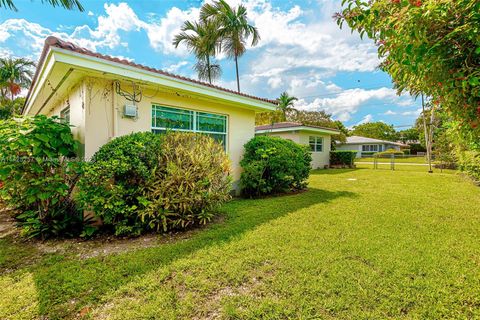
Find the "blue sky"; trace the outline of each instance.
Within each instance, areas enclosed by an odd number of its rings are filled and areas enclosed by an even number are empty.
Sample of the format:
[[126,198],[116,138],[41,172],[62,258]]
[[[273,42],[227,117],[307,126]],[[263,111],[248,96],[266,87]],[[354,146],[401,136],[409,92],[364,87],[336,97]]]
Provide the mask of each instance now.
[[[340,0],[243,0],[252,23],[258,27],[262,39],[256,47],[250,48],[240,60],[240,70],[242,91],[263,97],[276,98],[284,90],[300,98],[296,106],[300,109],[326,111],[349,126],[368,121],[381,121],[396,125],[412,125],[419,113],[420,103],[407,96],[398,97],[392,87],[390,77],[377,69],[379,62],[373,42],[361,39],[347,29],[341,31],[331,17],[339,8]],[[195,58],[183,47],[176,49],[170,43],[184,21],[197,19],[202,0],[166,0],[106,1],[82,0],[86,12],[70,11],[42,4],[40,0],[15,0],[19,12],[0,9],[0,56],[9,55],[27,57],[37,60],[42,48],[44,39],[51,34],[101,53],[131,59],[137,62],[186,76],[197,77],[192,69]],[[222,56],[217,58],[223,69],[223,74],[217,85],[235,89],[234,63]],[[228,0],[234,6],[241,0]]]

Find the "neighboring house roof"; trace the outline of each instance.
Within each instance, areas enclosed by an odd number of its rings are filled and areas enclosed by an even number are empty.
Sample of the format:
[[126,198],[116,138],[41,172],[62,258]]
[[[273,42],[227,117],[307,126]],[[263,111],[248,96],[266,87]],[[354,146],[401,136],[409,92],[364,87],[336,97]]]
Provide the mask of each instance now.
[[271,105],[271,109],[272,111],[277,104],[277,100],[262,98],[232,90],[189,78],[139,64],[123,59],[106,55],[100,54],[78,46],[72,43],[60,39],[53,36],[50,36],[46,38],[44,47],[38,63],[36,71],[30,88],[26,98],[26,106],[39,79],[43,77],[43,70],[48,59],[52,51],[67,51],[73,54],[95,59],[96,61],[100,60],[120,66],[132,67],[136,69],[156,74],[160,76],[174,80],[179,80],[183,82],[187,82],[194,85],[213,89],[216,91],[224,92],[232,95],[263,102]]
[[346,138],[346,142],[344,143],[340,143],[339,141],[339,144],[388,144],[402,146],[408,146],[402,143],[395,142],[371,138],[359,136],[350,136]]
[[303,125],[302,123],[290,122],[279,122],[272,125],[266,125],[256,126],[255,130],[257,134],[258,133],[280,132],[295,131],[304,131],[324,133],[333,134],[337,134],[341,132],[336,129],[324,127],[308,125]]

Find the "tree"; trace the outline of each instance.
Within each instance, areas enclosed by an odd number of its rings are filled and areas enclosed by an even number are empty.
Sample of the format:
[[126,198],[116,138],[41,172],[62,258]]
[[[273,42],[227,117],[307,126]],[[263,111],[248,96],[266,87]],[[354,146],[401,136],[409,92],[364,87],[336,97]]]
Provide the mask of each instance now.
[[340,133],[332,136],[332,144],[335,141],[345,142],[348,134],[348,130],[341,121],[337,120],[334,121],[331,117],[331,115],[322,110],[318,111],[308,111],[300,110],[295,112],[288,115],[287,120],[289,121],[301,123],[304,125],[316,126],[329,128],[336,129],[340,131]]
[[398,137],[398,139],[404,143],[413,143],[419,140],[419,132],[417,128],[417,127],[414,126],[414,127],[402,130],[397,133]]
[[392,125],[389,125],[383,122],[369,122],[367,123],[361,124],[353,127],[353,129],[350,133],[354,135],[377,139],[391,141],[397,141],[397,133]]
[[480,70],[480,27],[480,2],[476,0],[375,0],[369,1],[343,0],[344,11],[335,15],[339,26],[346,22],[350,28],[374,40],[378,47],[378,53],[381,60],[381,69],[389,73],[399,93],[407,91],[416,96],[422,94],[433,99],[436,105],[440,105],[459,124],[458,128],[464,137],[473,141],[476,148],[480,149]]
[[33,62],[23,58],[0,58],[0,98],[6,99],[8,97],[12,100],[20,93],[22,88],[27,88],[30,86],[33,75],[32,69],[35,65]]
[[[60,6],[66,9],[70,10],[77,9],[80,11],[84,11],[84,9],[79,0],[42,0],[42,2],[46,2],[53,6],[53,7]],[[15,5],[13,0],[0,0],[0,8],[3,7],[14,11],[18,11],[17,7]]]
[[221,74],[221,69],[220,65],[211,63],[210,57],[215,55],[220,44],[219,41],[218,27],[213,21],[203,21],[199,23],[195,22],[185,21],[181,29],[181,32],[174,37],[173,43],[176,48],[183,42],[191,53],[192,52],[197,57],[197,62],[194,68],[197,72],[199,79],[208,81],[211,84],[213,80],[218,79]]
[[287,114],[291,112],[295,112],[297,111],[294,106],[294,102],[298,100],[298,98],[291,96],[286,92],[283,92],[280,96],[278,100],[277,111],[279,111],[280,112],[282,116],[282,120],[280,121],[286,121],[287,119]]
[[16,114],[20,114],[22,109],[25,102],[25,98],[23,97],[18,97],[13,100],[3,99],[0,98],[0,120],[3,120],[11,118],[12,116]]
[[200,16],[202,21],[214,21],[218,28],[219,35],[221,40],[221,50],[226,53],[228,57],[233,58],[235,62],[236,71],[237,89],[240,93],[240,88],[238,64],[238,58],[242,56],[246,51],[246,43],[249,38],[252,38],[251,46],[255,46],[259,42],[260,38],[257,28],[249,24],[247,18],[247,12],[246,7],[240,4],[237,8],[233,8],[224,0],[218,0],[211,3],[204,4],[201,9]]

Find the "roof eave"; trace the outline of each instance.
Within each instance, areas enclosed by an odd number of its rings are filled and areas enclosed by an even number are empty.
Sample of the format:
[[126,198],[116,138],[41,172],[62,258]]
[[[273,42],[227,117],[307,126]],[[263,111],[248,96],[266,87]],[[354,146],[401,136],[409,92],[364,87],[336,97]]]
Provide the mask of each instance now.
[[56,61],[72,65],[80,68],[91,69],[111,74],[115,74],[122,77],[136,79],[176,89],[195,93],[201,95],[210,97],[226,101],[232,103],[240,104],[247,108],[253,109],[258,112],[273,111],[277,108],[275,105],[269,102],[243,96],[214,88],[209,87],[172,77],[112,61],[87,55],[56,47],[51,47],[51,50],[55,56]]
[[311,132],[329,134],[339,134],[340,132],[335,130],[331,130],[319,128],[315,128],[303,126],[298,126],[296,127],[278,128],[266,129],[256,130],[255,133],[278,133],[285,132],[298,131]]

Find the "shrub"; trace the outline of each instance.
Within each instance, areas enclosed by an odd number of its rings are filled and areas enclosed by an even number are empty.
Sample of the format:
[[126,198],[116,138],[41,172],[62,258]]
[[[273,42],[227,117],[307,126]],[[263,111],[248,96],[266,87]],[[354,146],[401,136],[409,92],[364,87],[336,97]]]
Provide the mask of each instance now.
[[250,140],[245,146],[245,153],[243,158],[240,163],[244,170],[241,176],[241,185],[243,194],[247,196],[255,196],[271,194],[302,189],[306,187],[310,170],[311,154],[308,147],[299,145],[289,140],[276,137],[264,136],[257,136]]
[[457,151],[458,163],[458,168],[472,178],[476,183],[480,183],[480,153],[475,151]]
[[353,150],[338,150],[334,151],[330,151],[330,164],[333,165],[353,165],[355,159],[357,154],[357,151]]
[[410,155],[411,154],[410,149],[403,149],[402,151],[404,155]]
[[142,132],[119,137],[102,146],[94,155],[91,161],[85,165],[83,177],[79,180],[79,190],[77,197],[83,209],[93,211],[96,216],[101,218],[105,226],[114,228],[117,235],[132,234],[136,235],[140,234],[145,225],[141,220],[138,211],[144,209],[147,203],[144,196],[145,192],[145,187],[154,176],[160,158],[161,144],[159,136],[149,132]]
[[165,231],[175,228],[184,228],[195,223],[205,223],[211,219],[214,210],[228,199],[231,186],[229,174],[229,160],[221,145],[208,136],[190,133],[170,132],[162,136],[146,132],[131,134],[117,138],[100,148],[86,167],[84,175],[80,181],[78,198],[85,209],[91,210],[102,219],[104,226],[114,229],[116,235],[138,235],[147,230]]
[[391,149],[387,149],[387,150],[380,152],[375,153],[374,156],[379,157],[391,157],[392,155],[395,156],[404,156],[404,152],[400,150]]
[[70,197],[78,177],[79,171],[78,163],[68,161],[70,157],[75,157],[76,145],[68,125],[60,122],[58,118],[50,118],[40,115],[32,118],[17,118],[0,121],[0,152],[2,159],[0,166],[0,180],[4,182],[0,192],[0,196],[7,205],[14,210],[15,217],[22,228],[23,234],[29,237],[43,237],[66,235],[71,236],[81,234],[83,227],[83,214],[76,207]]
[[150,228],[165,231],[172,228],[183,228],[197,223],[204,224],[212,218],[215,210],[222,204],[230,199],[231,184],[230,169],[230,161],[222,146],[209,136],[191,133],[171,132],[162,137],[162,144],[161,157],[156,170],[155,178],[149,186],[146,195],[149,205],[141,214],[143,221],[148,221]]

